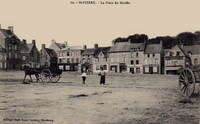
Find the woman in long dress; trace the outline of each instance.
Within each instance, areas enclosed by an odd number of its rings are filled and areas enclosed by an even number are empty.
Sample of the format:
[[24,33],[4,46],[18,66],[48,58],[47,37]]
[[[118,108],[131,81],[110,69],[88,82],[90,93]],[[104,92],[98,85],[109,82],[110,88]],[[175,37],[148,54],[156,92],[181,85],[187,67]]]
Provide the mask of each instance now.
[[106,74],[103,68],[103,67],[100,68],[101,70],[98,75],[100,76],[100,84],[101,84],[105,85],[105,78]]

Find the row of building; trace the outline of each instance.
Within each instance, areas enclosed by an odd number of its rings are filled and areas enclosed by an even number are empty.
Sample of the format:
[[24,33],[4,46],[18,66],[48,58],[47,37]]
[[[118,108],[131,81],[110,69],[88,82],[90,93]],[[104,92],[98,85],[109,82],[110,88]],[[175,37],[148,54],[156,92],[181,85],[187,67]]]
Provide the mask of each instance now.
[[67,42],[59,43],[53,40],[49,48],[46,48],[45,44],[42,44],[42,47],[40,51],[37,49],[35,40],[32,40],[32,43],[27,43],[26,40],[20,40],[14,33],[13,27],[8,27],[8,29],[2,29],[0,25],[0,69],[5,69],[9,70],[14,69],[23,69],[24,65],[28,65],[33,68],[37,68],[46,67],[57,65],[64,71],[80,71],[84,68],[92,72],[99,72],[101,66],[105,71],[110,72],[129,73],[136,74],[134,73],[149,74],[176,74],[179,69],[188,65],[193,64],[199,64],[200,60],[200,45],[186,46],[181,45],[177,45],[169,49],[163,49],[162,41],[158,44],[149,44],[145,41],[142,43],[134,43],[130,40],[125,42],[112,42],[112,46],[106,47],[100,47],[95,43],[93,48],[87,48],[87,45],[81,46],[70,46]]

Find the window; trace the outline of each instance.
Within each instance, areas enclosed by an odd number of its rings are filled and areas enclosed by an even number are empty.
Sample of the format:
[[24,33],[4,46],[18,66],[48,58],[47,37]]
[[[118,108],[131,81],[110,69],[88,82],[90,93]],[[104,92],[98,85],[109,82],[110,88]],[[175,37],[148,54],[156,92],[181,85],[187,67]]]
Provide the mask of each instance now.
[[173,52],[171,52],[170,51],[169,56],[173,56]]
[[153,52],[153,57],[155,57],[155,54]]
[[180,56],[180,52],[178,50],[176,54],[178,56]]
[[12,58],[11,52],[9,52],[9,58]]
[[96,70],[100,70],[100,65],[96,65]]
[[158,67],[153,67],[153,72],[158,72]]
[[148,54],[147,56],[149,59],[150,55],[150,54]]
[[17,50],[17,45],[14,45],[14,50]]
[[155,64],[158,64],[158,59],[155,59]]
[[196,57],[194,60],[194,65],[197,65],[198,63],[198,59]]
[[68,50],[67,52],[67,56],[70,56],[70,52]]
[[4,68],[2,66],[2,62],[0,62],[0,68]]
[[134,63],[133,59],[132,61],[131,59],[131,65],[135,64]]
[[139,60],[136,60],[136,64],[139,64]]
[[70,63],[70,59],[68,57],[67,59],[67,63]]
[[149,72],[149,67],[145,67],[145,72]]
[[74,63],[74,58],[72,58],[71,61],[71,63]]
[[22,60],[26,60],[26,56],[24,55],[22,58]]
[[15,58],[17,58],[18,57],[16,52],[15,54]]
[[136,54],[136,57],[138,57],[138,51]]
[[140,68],[138,66],[136,69],[136,73],[140,73]]
[[103,65],[103,69],[106,70],[107,70],[107,65]]
[[79,63],[79,58],[76,58],[76,63]]
[[10,44],[8,47],[9,50],[12,50],[12,48]]

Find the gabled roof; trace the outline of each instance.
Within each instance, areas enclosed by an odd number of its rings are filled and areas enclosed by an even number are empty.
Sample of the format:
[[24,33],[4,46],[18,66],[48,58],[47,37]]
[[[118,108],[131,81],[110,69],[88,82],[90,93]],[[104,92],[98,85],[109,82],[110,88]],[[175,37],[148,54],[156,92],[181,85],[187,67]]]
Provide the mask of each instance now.
[[125,52],[130,51],[130,47],[129,49],[130,45],[130,43],[128,42],[117,42],[115,45],[110,48],[109,52]]
[[135,50],[133,49],[138,49],[140,51],[144,51],[145,47],[145,44],[143,43],[131,43],[130,45],[130,49]]
[[50,57],[53,58],[57,58],[57,54],[56,53],[53,49],[45,48],[45,50]]
[[96,48],[95,50],[95,48],[92,48],[84,50],[83,54],[81,55],[94,55],[95,53]]
[[162,52],[162,45],[160,44],[147,44],[146,48],[144,53],[147,54],[160,53]]
[[32,44],[21,44],[21,53],[30,53],[34,45],[35,44],[30,43]]
[[95,52],[95,57],[99,57],[97,56],[102,52],[106,58],[108,55],[108,51],[109,51],[111,47],[98,47]]
[[16,37],[14,38],[19,39],[16,35],[9,30],[4,29],[0,29],[0,30],[5,37],[7,38]]
[[83,47],[81,46],[69,46],[67,47],[66,47],[60,50],[83,50]]
[[61,49],[65,48],[66,47],[65,44],[61,43],[59,43],[55,42],[55,46],[56,45]]
[[183,48],[183,52],[184,50],[185,54],[189,54],[187,53],[190,52],[194,55],[200,55],[200,45],[195,45],[191,46],[184,46]]
[[184,52],[183,48],[184,47],[180,45],[176,45],[167,51],[164,50],[165,54],[165,55],[171,51],[172,50],[177,48],[180,49],[181,52],[186,56],[188,55]]

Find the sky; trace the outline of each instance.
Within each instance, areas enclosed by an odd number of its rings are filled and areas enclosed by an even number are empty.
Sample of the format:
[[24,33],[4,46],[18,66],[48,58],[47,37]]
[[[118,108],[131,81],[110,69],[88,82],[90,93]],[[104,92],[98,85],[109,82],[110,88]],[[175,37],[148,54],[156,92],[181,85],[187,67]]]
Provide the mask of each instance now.
[[[58,42],[68,41],[68,44],[72,46],[82,46],[86,44],[88,48],[93,47],[96,42],[101,46],[110,46],[112,41],[113,40],[119,37],[127,37],[134,34],[147,34],[150,39],[157,36],[175,36],[179,33],[187,31],[194,32],[200,30],[200,1],[198,0],[102,0],[100,1],[129,1],[131,4],[105,5],[98,4],[94,5],[90,5],[70,4],[70,0],[5,0],[0,0],[0,20],[1,28],[6,28],[9,26],[14,26],[14,33],[21,39],[26,39],[28,43],[34,38],[39,49],[43,43],[48,47],[51,43],[51,40],[54,39]],[[71,0],[75,2],[80,0]],[[95,0],[95,1],[99,2],[100,0]]]

